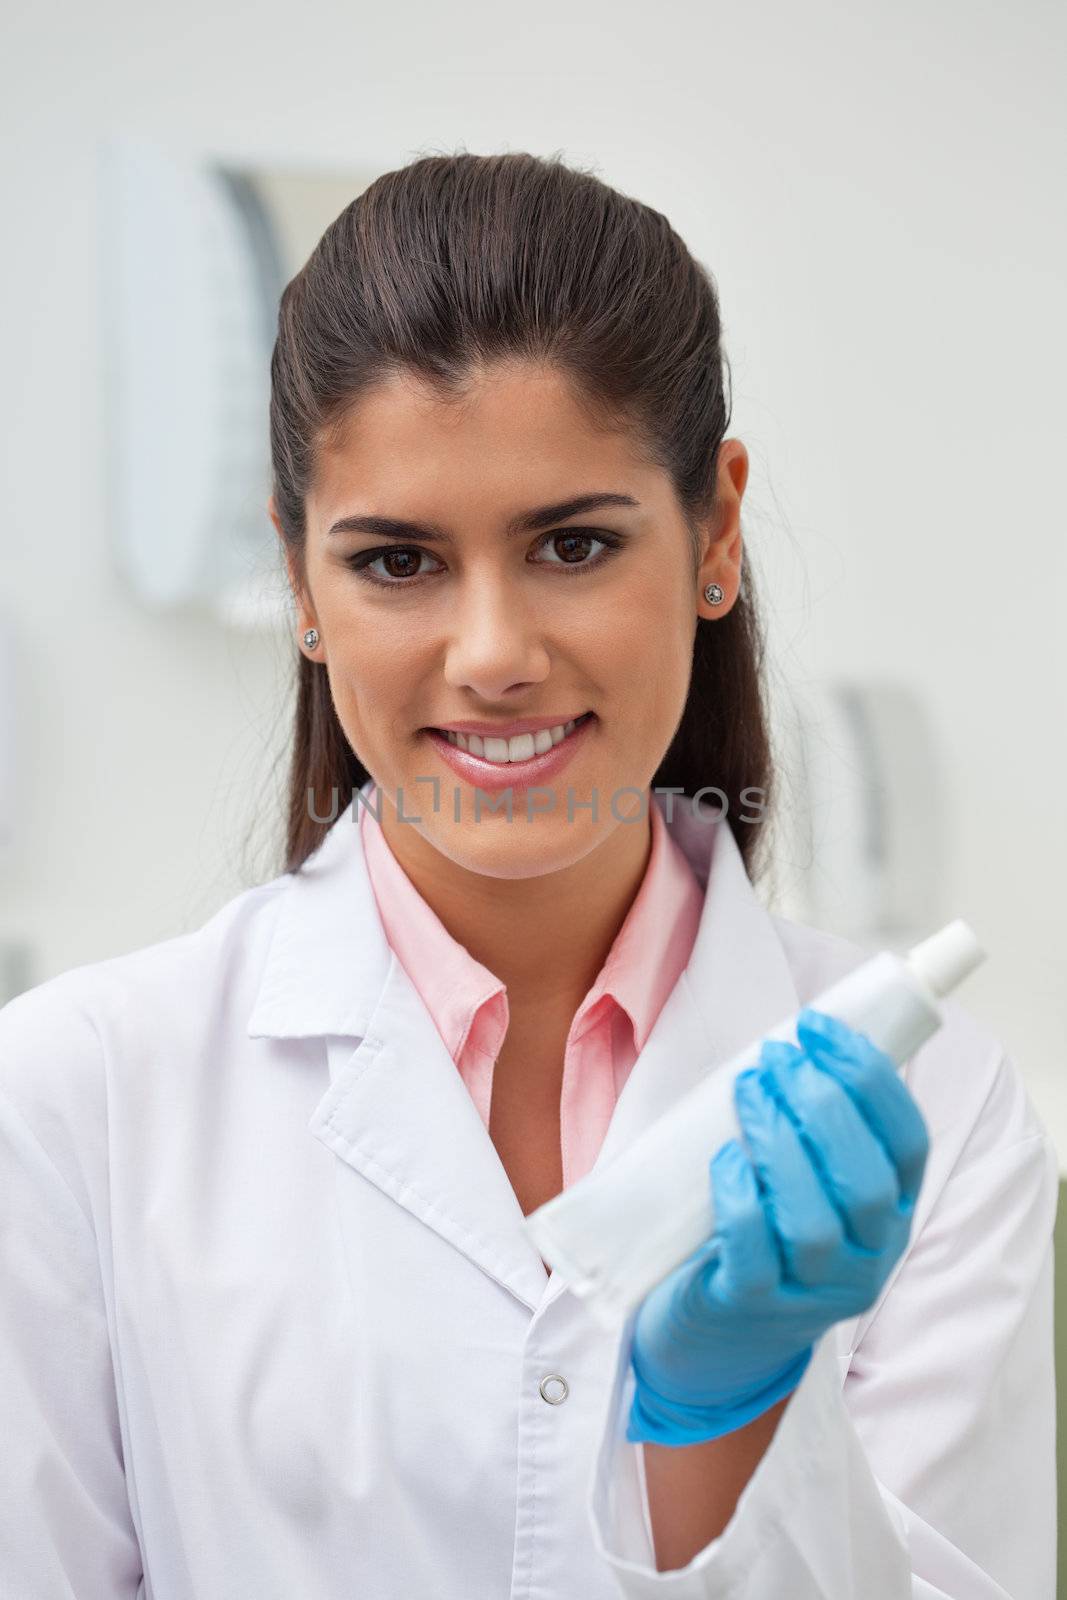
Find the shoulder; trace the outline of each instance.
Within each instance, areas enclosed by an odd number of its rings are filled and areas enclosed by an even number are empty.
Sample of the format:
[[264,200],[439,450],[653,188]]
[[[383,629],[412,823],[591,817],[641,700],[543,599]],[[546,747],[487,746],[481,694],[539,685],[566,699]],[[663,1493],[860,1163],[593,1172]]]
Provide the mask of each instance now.
[[117,956],[79,965],[38,984],[0,1006],[0,1101],[24,1119],[45,1145],[64,1137],[64,1128],[90,1124],[103,1116],[110,1075],[127,1065],[146,1064],[164,1039],[169,1043],[219,1025],[226,1016],[239,1017],[245,997],[249,1007],[289,874],[238,893],[197,929]]
[[65,1029],[80,1026],[83,1031],[122,1009],[173,1009],[183,1001],[185,987],[192,984],[205,996],[205,986],[221,987],[240,976],[242,968],[254,968],[270,937],[275,916],[291,877],[284,875],[239,892],[197,929],[125,953],[77,966],[40,983],[0,1006],[0,1057],[27,1038],[39,1043],[44,1036],[58,1042]]

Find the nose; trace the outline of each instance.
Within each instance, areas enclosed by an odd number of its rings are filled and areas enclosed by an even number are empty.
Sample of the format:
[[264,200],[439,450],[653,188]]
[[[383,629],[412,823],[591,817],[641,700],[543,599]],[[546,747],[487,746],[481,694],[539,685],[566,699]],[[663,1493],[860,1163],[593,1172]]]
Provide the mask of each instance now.
[[522,591],[522,586],[498,574],[471,580],[458,600],[451,618],[445,650],[444,678],[453,689],[470,691],[486,701],[501,698],[506,693],[543,680],[550,670],[550,657],[543,638],[543,620],[537,606]]

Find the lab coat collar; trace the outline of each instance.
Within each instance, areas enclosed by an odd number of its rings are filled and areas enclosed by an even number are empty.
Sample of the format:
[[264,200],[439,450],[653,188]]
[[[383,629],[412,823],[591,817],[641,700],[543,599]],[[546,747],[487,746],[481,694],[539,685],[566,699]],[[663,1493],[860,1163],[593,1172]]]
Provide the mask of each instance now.
[[[339,815],[317,849],[297,871],[283,878],[275,926],[256,998],[248,1022],[249,1037],[291,1038],[334,1035],[364,1037],[389,972],[390,952],[365,863],[355,799]],[[369,796],[374,784],[368,779],[362,791]]]
[[[247,1026],[251,1038],[325,1037],[331,1082],[308,1121],[309,1130],[339,1157],[446,1239],[534,1311],[543,1310],[565,1287],[554,1272],[551,1279],[524,1228],[521,1206],[467,1089],[412,981],[388,947],[370,884],[353,800],[303,867],[285,880],[261,983]],[[703,912],[688,966],[671,992],[623,1087],[593,1171],[598,1170],[688,1089],[799,1007],[799,995],[771,917],[757,897],[728,823],[695,818],[689,798],[653,796],[705,892]]]

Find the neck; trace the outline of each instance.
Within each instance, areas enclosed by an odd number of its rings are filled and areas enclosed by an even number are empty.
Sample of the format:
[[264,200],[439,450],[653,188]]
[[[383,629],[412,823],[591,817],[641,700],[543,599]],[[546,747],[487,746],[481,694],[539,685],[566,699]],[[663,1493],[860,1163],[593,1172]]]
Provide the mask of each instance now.
[[572,1017],[599,973],[641,885],[651,852],[651,816],[643,824],[617,824],[581,859],[556,871],[519,879],[495,877],[465,869],[438,850],[413,827],[397,826],[394,809],[387,803],[382,806],[381,825],[387,841],[403,870],[451,935],[506,986],[511,1013],[526,1007],[546,1007],[549,1015]]

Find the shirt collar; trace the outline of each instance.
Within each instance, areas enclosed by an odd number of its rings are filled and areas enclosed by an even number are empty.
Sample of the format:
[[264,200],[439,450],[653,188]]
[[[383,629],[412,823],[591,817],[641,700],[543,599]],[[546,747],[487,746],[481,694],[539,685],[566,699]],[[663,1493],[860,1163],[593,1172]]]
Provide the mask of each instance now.
[[[394,956],[373,894],[354,795],[314,852],[296,872],[284,874],[252,892],[270,899],[268,945],[248,1024],[250,1037],[366,1036]],[[760,982],[761,959],[789,973],[781,943],[747,876],[738,844],[716,812],[702,807],[698,817],[688,797],[653,793],[652,800],[663,814],[670,840],[679,846],[703,895],[699,925],[689,967],[714,960],[719,977],[731,976],[741,989]],[[646,1027],[655,1000],[638,998],[635,991],[628,994],[642,1027]],[[368,778],[361,791],[372,805],[373,780]]]
[[[623,1009],[631,1022],[636,1050],[640,1051],[670,991],[685,966],[700,920],[704,896],[686,856],[671,834],[659,805],[650,805],[651,850],[643,879],[603,966],[574,1019],[573,1037],[578,1038],[598,1018],[605,997]],[[386,936],[438,1026],[450,1054],[458,1060],[478,1011],[490,1006],[493,1038],[502,1039],[509,1023],[505,985],[452,935],[412,883],[391,848],[373,811],[361,806],[360,829],[368,872]]]
[[433,1017],[453,1059],[459,1058],[477,1012],[488,1003],[495,1006],[496,1032],[502,1040],[508,1019],[505,985],[454,938],[402,868],[388,842],[373,809],[361,808],[358,830],[378,911],[387,939]]

